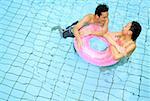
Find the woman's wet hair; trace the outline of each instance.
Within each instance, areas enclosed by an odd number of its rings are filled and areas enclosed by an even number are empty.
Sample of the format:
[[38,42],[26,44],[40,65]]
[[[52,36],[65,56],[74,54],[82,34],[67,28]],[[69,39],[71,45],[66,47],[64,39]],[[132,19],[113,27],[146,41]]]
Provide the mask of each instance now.
[[141,25],[137,22],[136,21],[132,21],[131,24],[130,30],[132,31],[132,37],[131,37],[133,41],[137,41],[136,40],[140,33],[142,29]]
[[100,18],[101,13],[104,12],[108,12],[109,9],[107,5],[105,4],[99,4],[96,9],[95,11],[95,15],[98,15]]

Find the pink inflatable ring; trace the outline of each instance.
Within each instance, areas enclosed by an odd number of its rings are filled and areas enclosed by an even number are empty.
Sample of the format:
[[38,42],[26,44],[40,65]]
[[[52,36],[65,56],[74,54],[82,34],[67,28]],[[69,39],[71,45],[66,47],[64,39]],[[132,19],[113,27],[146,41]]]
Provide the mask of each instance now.
[[[86,32],[85,35],[81,36],[81,39],[83,43],[83,45],[79,50],[77,47],[77,43],[75,38],[74,41],[74,45],[76,50],[80,57],[81,57],[86,61],[92,64],[99,66],[109,66],[117,63],[118,61],[119,60],[115,60],[112,55],[111,51],[109,47],[110,45],[106,39],[102,37],[98,37],[93,35],[86,35]],[[96,31],[100,31],[100,27],[99,25],[91,24],[87,26],[86,26],[79,30],[87,30]],[[91,44],[91,40],[93,40],[94,39],[95,41],[95,37],[97,41],[98,40],[100,41],[98,42],[93,43],[98,45],[99,43],[99,45],[103,43],[102,42],[104,43],[103,46],[103,49],[98,49],[94,49]],[[98,46],[94,47],[96,48]],[[105,44],[105,48],[104,45],[104,44]]]

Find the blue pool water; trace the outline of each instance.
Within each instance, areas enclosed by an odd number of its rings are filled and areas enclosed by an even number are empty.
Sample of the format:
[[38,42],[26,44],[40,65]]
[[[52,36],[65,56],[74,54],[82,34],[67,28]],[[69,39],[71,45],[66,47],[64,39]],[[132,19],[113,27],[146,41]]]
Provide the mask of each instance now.
[[[0,0],[0,101],[150,101],[150,37],[150,0]],[[83,60],[74,52],[73,45],[73,39],[70,38],[66,39],[61,38],[58,31],[50,31],[55,26],[60,26],[64,28],[73,22],[81,18],[88,13],[93,13],[98,3],[106,3],[109,7],[109,17],[110,21],[109,26],[109,31],[119,31],[128,21],[136,20],[140,22],[143,28],[141,34],[137,40],[137,48],[127,62],[109,67],[99,67],[89,64]]]

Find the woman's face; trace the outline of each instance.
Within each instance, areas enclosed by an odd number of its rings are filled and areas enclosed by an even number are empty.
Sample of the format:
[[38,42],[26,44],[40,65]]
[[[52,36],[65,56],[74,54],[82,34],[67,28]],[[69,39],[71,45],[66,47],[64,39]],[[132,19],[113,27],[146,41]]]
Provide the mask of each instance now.
[[124,35],[128,35],[129,34],[132,23],[130,22],[125,26],[123,27],[122,31]]

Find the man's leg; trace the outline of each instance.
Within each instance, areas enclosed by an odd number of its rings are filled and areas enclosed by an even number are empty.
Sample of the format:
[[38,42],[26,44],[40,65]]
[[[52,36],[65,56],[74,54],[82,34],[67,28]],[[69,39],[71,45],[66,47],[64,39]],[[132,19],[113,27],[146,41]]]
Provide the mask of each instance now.
[[72,37],[74,38],[75,37],[72,31],[72,30],[74,26],[75,25],[79,22],[77,21],[73,23],[69,26],[67,27],[66,28],[63,32],[62,34],[63,38]]
[[63,38],[71,37],[74,38],[75,37],[72,31],[73,28],[71,26],[69,29],[65,30],[62,34]]
[[78,21],[75,22],[70,25],[71,26],[66,27],[67,30],[69,28],[72,27],[78,23]]

